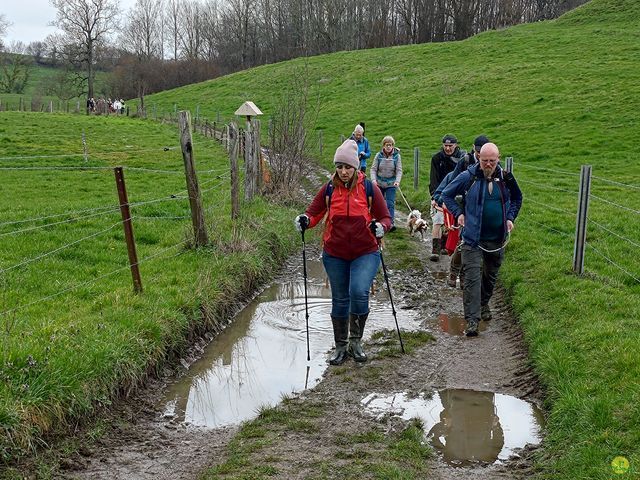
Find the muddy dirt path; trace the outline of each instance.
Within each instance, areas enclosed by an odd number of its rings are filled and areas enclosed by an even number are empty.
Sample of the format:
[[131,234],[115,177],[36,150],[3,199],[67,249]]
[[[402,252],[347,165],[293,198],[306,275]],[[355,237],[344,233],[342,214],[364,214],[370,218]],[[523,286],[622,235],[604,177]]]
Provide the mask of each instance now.
[[[340,458],[338,438],[369,430],[373,427],[389,432],[398,431],[403,426],[401,401],[386,411],[376,411],[373,406],[404,399],[427,399],[440,401],[435,411],[433,425],[426,424],[424,428],[448,445],[435,451],[429,478],[443,479],[466,478],[470,479],[519,478],[529,472],[531,448],[507,448],[507,437],[531,427],[506,419],[508,407],[520,398],[538,406],[543,399],[536,378],[529,366],[520,328],[505,304],[503,292],[498,289],[491,302],[493,320],[482,323],[480,337],[468,339],[462,335],[462,291],[445,285],[448,260],[445,256],[437,264],[428,260],[430,242],[419,242],[418,251],[424,268],[419,271],[389,270],[395,299],[399,312],[410,312],[420,320],[420,328],[431,333],[436,340],[419,348],[410,355],[377,358],[375,354],[383,348],[380,342],[370,342],[367,351],[371,360],[362,366],[350,361],[343,366],[326,369],[319,384],[293,398],[291,404],[308,403],[329,406],[319,421],[323,428],[307,432],[283,430],[276,441],[260,450],[254,459],[270,458],[278,472],[274,478],[318,478],[318,465],[327,459]],[[116,408],[98,440],[61,462],[60,478],[89,479],[195,479],[206,467],[221,463],[228,456],[227,445],[237,430],[237,425],[212,429],[192,426],[159,412],[158,405],[168,382],[175,381],[168,371],[166,379],[157,381],[131,401]],[[496,429],[486,424],[503,422],[499,430],[499,444],[488,449],[486,441],[477,441],[474,461],[455,459],[456,439],[443,433],[441,428],[451,424],[443,415],[460,416],[461,408],[478,418],[463,418],[462,422],[479,424],[469,427],[476,430],[488,429],[489,437],[496,437]],[[299,274],[296,268],[301,259],[293,258],[284,271],[280,280]],[[184,360],[190,364],[203,350],[207,340],[203,338],[192,350],[192,357]],[[345,459],[325,478],[341,478],[340,464]],[[408,235],[400,228],[394,235]],[[533,416],[540,420],[540,412],[533,412]],[[475,448],[467,444],[464,449]]]

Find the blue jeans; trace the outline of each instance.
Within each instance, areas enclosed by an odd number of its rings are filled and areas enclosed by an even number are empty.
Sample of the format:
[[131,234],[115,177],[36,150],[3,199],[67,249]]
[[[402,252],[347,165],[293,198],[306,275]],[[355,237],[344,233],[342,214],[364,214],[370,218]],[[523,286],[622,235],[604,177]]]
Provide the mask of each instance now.
[[395,223],[394,215],[395,211],[396,187],[392,186],[390,187],[380,187],[380,189],[386,202],[388,209],[390,213],[392,225]]
[[342,319],[348,318],[350,313],[357,315],[369,314],[369,291],[380,265],[380,253],[376,252],[364,255],[352,260],[346,260],[332,256],[323,251],[322,258],[324,267],[330,280],[332,299],[332,306],[331,317]]

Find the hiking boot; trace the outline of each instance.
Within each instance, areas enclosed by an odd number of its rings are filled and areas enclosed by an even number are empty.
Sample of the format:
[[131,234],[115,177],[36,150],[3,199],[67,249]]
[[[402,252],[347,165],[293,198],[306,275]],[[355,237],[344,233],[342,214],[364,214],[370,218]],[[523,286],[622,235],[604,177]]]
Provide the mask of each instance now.
[[492,314],[490,308],[488,304],[484,305],[481,305],[481,320],[486,321],[488,321],[492,319]]
[[449,254],[448,253],[446,249],[446,244],[448,236],[448,234],[443,234],[440,240],[440,249],[441,253]]
[[349,329],[350,327],[349,341],[348,354],[353,357],[356,362],[367,362],[367,357],[362,347],[361,341],[368,314],[358,315],[350,314],[350,322]]
[[457,275],[455,273],[451,272],[450,271],[447,281],[447,285],[451,287],[455,288],[456,286]]
[[430,256],[430,260],[436,262],[439,260],[440,254],[440,239],[438,238],[432,238],[432,252]]
[[329,360],[330,365],[341,365],[347,360],[348,356],[347,352],[348,342],[348,332],[349,324],[347,318],[339,318],[331,317],[333,327],[335,344],[336,346],[335,351]]
[[465,331],[465,335],[468,337],[473,337],[478,336],[478,321],[476,320],[468,320],[467,323],[467,327]]

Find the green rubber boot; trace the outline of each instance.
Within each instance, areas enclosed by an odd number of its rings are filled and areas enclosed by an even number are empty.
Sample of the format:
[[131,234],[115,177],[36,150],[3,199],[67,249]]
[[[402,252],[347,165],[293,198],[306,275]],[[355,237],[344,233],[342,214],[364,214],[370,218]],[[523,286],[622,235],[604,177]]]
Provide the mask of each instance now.
[[331,316],[334,334],[334,339],[336,347],[334,353],[328,362],[332,365],[341,365],[347,360],[348,356],[347,352],[348,344],[348,333],[349,323],[347,318],[336,318],[332,317]]
[[348,354],[353,357],[356,362],[367,362],[367,357],[362,347],[362,340],[364,329],[369,313],[361,315],[350,314],[350,330],[349,341]]

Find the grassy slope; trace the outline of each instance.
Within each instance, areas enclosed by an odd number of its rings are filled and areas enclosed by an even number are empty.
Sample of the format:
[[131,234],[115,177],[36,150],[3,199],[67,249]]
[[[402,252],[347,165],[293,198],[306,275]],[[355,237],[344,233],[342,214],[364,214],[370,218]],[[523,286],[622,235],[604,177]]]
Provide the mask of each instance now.
[[[48,78],[56,75],[61,70],[58,68],[45,66],[35,65],[31,68],[30,77],[24,92],[22,94],[8,93],[0,93],[0,101],[2,105],[2,110],[18,110],[22,98],[25,110],[31,111],[31,105],[32,99],[36,101],[36,108],[40,108],[43,103],[45,106],[45,111],[49,106],[49,102],[53,100],[53,105],[54,111],[66,111],[66,103],[61,103],[57,97],[48,95],[44,95],[44,89],[43,84]],[[105,73],[99,71],[96,75],[96,81],[95,88],[98,93],[105,81]],[[80,100],[80,109],[84,108],[86,98],[75,99],[69,100],[69,111],[75,111],[76,101]]]
[[[3,201],[0,205],[0,270],[1,293],[0,313],[18,307],[17,311],[0,316],[0,472],[3,458],[10,457],[23,447],[39,443],[42,433],[77,415],[88,414],[96,403],[108,403],[112,395],[125,390],[163,361],[168,352],[181,352],[189,333],[208,324],[210,329],[218,325],[225,311],[277,267],[299,240],[290,225],[294,210],[274,207],[259,199],[243,206],[242,217],[235,232],[231,224],[228,179],[215,176],[228,170],[227,152],[210,140],[194,136],[194,152],[199,171],[215,170],[199,176],[213,249],[187,250],[179,244],[191,235],[188,199],[168,200],[132,208],[144,294],[133,295],[112,169],[94,170],[4,170],[8,167],[38,167],[83,166],[81,134],[86,132],[90,167],[123,166],[174,171],[177,175],[135,170],[124,170],[130,203],[169,197],[186,189],[176,127],[112,117],[6,112],[0,113],[0,134]],[[116,205],[115,210],[86,218],[81,214],[63,215],[67,212]],[[14,266],[96,233],[95,236],[21,267]],[[77,220],[14,234],[10,232],[73,219]],[[21,223],[6,223],[63,213],[56,217]],[[271,221],[254,225],[251,220],[269,215]],[[52,154],[53,158],[8,158]],[[79,285],[64,295],[55,294]]]
[[[525,200],[502,276],[526,332],[534,364],[548,390],[549,423],[544,455],[540,457],[541,475],[551,478],[609,478],[611,459],[617,455],[627,455],[636,471],[640,466],[640,292],[639,283],[599,256],[595,248],[640,279],[637,244],[640,172],[634,153],[640,133],[640,81],[640,3],[634,0],[595,0],[557,20],[485,33],[465,42],[409,46],[320,56],[302,60],[261,67],[219,79],[148,97],[148,104],[167,111],[199,105],[201,115],[214,119],[217,111],[228,118],[243,101],[251,99],[267,114],[295,72],[303,72],[322,101],[317,127],[324,130],[325,148],[324,162],[328,164],[340,133],[348,135],[357,121],[365,120],[370,141],[376,146],[384,134],[393,134],[405,153],[405,190],[412,204],[425,207],[429,167],[427,154],[437,150],[442,134],[453,131],[467,146],[478,133],[485,133],[501,147],[503,156],[513,155]],[[588,274],[579,279],[570,273],[579,167],[582,163],[594,165],[592,194],[634,210],[619,210],[596,198],[591,201],[586,267]],[[413,192],[410,186],[413,171],[411,150],[417,145],[422,151],[419,192]],[[603,179],[632,184],[635,188],[606,183]],[[614,237],[616,233],[635,243]]]

